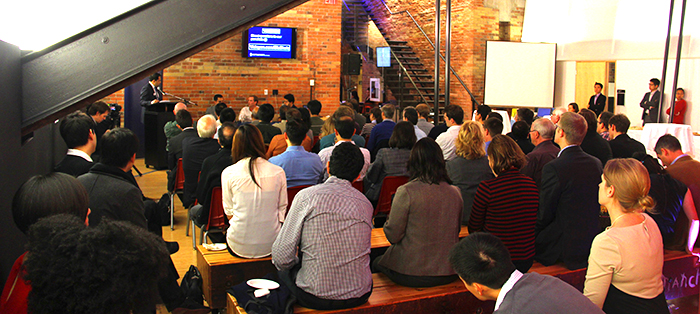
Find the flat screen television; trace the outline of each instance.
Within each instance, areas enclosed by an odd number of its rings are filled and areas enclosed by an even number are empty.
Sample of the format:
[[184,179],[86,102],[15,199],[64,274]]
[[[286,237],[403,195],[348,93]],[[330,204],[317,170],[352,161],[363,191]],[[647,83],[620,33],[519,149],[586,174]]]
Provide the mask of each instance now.
[[377,67],[391,67],[391,52],[390,47],[377,47],[376,49],[377,63]]
[[250,58],[268,58],[291,59],[296,58],[296,42],[297,32],[296,28],[268,27],[252,27],[243,34],[243,50],[242,48],[243,57]]

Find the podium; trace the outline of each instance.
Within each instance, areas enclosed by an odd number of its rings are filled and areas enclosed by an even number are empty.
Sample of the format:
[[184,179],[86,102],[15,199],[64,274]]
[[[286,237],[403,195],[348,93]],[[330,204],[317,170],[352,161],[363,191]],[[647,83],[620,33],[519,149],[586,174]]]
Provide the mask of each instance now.
[[151,166],[157,170],[167,169],[168,164],[166,148],[167,140],[164,133],[164,126],[168,121],[172,121],[175,117],[172,111],[176,103],[174,102],[161,102],[144,108],[144,142],[145,150],[144,154],[146,167]]

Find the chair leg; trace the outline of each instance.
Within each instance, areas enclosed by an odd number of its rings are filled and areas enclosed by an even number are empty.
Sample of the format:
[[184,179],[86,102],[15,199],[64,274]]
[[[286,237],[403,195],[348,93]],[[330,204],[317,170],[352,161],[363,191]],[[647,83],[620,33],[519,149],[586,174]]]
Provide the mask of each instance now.
[[193,220],[190,220],[190,222],[192,230],[192,238],[193,250],[196,250],[196,240],[195,225]]
[[173,192],[170,196],[170,227],[171,231],[174,230],[174,197],[175,193]]
[[[190,226],[191,224],[188,223],[186,227],[186,236],[189,236]],[[191,218],[190,216],[189,218],[189,210],[187,214],[188,216],[188,220],[192,221],[193,222]],[[192,225],[192,231],[194,235],[194,225]]]
[[203,229],[200,229],[200,234],[202,245],[205,243],[208,243],[207,237],[209,232],[208,233],[208,229],[205,233]]

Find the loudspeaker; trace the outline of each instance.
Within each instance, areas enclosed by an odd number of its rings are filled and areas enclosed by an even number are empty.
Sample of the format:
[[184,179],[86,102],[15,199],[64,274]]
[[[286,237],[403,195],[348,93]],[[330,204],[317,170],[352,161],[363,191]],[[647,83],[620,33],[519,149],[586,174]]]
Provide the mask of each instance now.
[[362,62],[360,54],[344,54],[342,61],[342,75],[359,75],[361,70]]
[[624,106],[625,104],[625,90],[618,89],[617,92],[617,106]]

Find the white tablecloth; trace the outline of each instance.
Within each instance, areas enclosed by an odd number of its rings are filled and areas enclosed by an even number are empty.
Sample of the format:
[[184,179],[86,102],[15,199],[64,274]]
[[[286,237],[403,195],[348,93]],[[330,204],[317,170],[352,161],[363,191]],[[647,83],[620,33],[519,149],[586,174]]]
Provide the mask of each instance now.
[[653,150],[658,139],[665,134],[670,134],[678,138],[684,153],[695,156],[696,149],[691,127],[688,125],[675,124],[659,123],[651,123],[645,125],[643,130],[629,130],[627,134],[632,138],[640,142],[645,145],[648,155],[656,156]]

